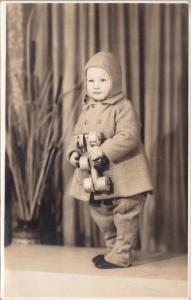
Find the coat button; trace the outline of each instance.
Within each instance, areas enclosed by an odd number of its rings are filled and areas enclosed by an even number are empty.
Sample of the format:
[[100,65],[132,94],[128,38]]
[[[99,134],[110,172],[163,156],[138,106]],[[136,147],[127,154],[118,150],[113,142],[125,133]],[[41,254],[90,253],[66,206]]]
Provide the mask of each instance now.
[[102,122],[101,118],[100,120],[99,118],[97,121],[97,124],[101,124]]
[[84,125],[87,125],[88,123],[86,119],[84,122]]

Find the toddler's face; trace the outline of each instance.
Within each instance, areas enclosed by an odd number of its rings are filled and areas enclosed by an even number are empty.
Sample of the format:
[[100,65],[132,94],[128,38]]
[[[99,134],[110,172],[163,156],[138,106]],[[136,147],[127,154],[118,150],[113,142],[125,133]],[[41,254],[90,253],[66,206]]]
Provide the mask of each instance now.
[[87,95],[98,101],[101,101],[105,99],[108,95],[111,88],[111,84],[112,84],[111,80],[108,74],[104,69],[97,67],[91,67],[87,69],[86,79]]

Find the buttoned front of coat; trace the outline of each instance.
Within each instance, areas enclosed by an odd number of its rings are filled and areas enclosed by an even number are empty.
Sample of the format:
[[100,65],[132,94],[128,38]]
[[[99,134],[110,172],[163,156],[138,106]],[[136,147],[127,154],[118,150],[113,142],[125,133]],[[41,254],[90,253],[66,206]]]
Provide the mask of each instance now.
[[[107,193],[95,193],[94,198],[98,200],[103,199],[122,197],[127,197],[152,190],[152,184],[147,159],[140,138],[140,124],[138,116],[131,102],[124,97],[122,93],[119,93],[118,95],[105,100],[101,102],[89,101],[83,108],[78,121],[75,127],[73,135],[68,151],[68,158],[74,150],[79,151],[74,142],[75,136],[81,133],[87,133],[91,131],[101,132],[103,134],[104,140],[101,146],[102,150],[109,160],[109,168],[103,172],[103,176],[109,176],[112,183],[112,189]],[[87,201],[89,200],[89,193],[85,192],[83,186],[84,172],[77,167],[74,172],[71,189],[71,195],[76,198]]]
[[114,109],[113,111],[111,106],[112,105],[96,103],[98,104],[92,104],[88,106],[84,109],[83,114],[83,120],[81,125],[81,129],[83,133],[87,133],[91,131],[95,131],[104,133],[103,134],[105,140],[106,139],[114,135],[115,130],[115,126],[112,122],[114,118]]

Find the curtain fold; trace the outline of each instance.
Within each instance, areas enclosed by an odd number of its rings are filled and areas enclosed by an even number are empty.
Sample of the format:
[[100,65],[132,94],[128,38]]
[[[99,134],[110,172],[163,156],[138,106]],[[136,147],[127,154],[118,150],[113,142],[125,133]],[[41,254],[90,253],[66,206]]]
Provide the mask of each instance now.
[[[157,151],[159,146],[158,144],[158,133],[160,129],[159,119],[160,115],[159,113],[160,105],[159,89],[160,75],[159,69],[160,63],[160,5],[150,5],[145,9],[145,13],[144,36],[144,57],[145,61],[144,76],[144,81],[145,85],[144,90],[144,120],[146,120],[144,123],[144,138],[145,150],[150,162],[153,181],[155,188],[155,183],[157,180],[156,175],[158,164],[158,155]],[[153,252],[157,248],[155,240],[155,216],[156,212],[155,209],[155,205],[156,201],[154,196],[150,195],[145,205],[143,217],[142,236],[142,247],[144,250],[149,248],[153,250]],[[160,224],[156,225],[160,227]]]
[[[123,74],[123,90],[129,99],[133,102],[142,122],[142,137],[150,165],[155,190],[153,194],[148,196],[140,224],[141,250],[186,251],[187,247],[187,179],[187,141],[188,75],[188,4],[178,4],[99,3],[82,3],[48,4],[20,4],[23,12],[34,11],[31,23],[31,39],[37,42],[35,71],[42,83],[47,73],[52,71],[53,91],[55,95],[60,76],[63,76],[63,99],[60,113],[62,117],[62,124],[59,130],[63,140],[63,149],[56,159],[54,167],[52,192],[53,200],[57,203],[56,210],[57,230],[62,233],[64,245],[97,246],[104,246],[103,239],[96,226],[91,219],[87,205],[76,200],[69,196],[69,191],[73,170],[66,158],[65,153],[68,143],[81,108],[83,80],[83,69],[86,62],[95,52],[104,50],[113,52],[119,58]],[[8,28],[7,36],[16,34],[11,18],[20,5],[18,4],[8,4],[7,16]],[[10,66],[15,58],[12,53],[10,41],[8,37],[8,75],[12,72]],[[26,33],[23,23],[28,24],[28,18],[23,22],[17,15],[17,23],[21,25],[23,32],[19,34],[24,38]],[[10,96],[7,101],[12,101]]]

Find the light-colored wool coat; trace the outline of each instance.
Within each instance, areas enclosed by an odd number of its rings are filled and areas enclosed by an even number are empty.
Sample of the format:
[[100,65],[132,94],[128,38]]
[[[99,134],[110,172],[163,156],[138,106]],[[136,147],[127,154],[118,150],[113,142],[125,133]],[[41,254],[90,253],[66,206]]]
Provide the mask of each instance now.
[[[86,96],[83,104],[82,111],[73,133],[67,154],[69,158],[73,151],[81,151],[75,146],[74,137],[80,133],[86,133],[93,131],[102,132],[105,139],[101,146],[102,150],[110,162],[109,169],[103,172],[103,176],[110,176],[113,187],[111,192],[107,193],[104,192],[94,195],[95,200],[106,199],[121,197],[127,197],[152,190],[152,184],[148,164],[142,143],[140,139],[140,124],[138,116],[131,102],[124,97],[123,93],[118,91],[119,87],[119,76],[120,72],[115,63],[112,70],[111,66],[114,61],[113,57],[109,55],[109,60],[107,53],[101,52],[87,63],[86,70],[91,66],[102,66],[108,73],[112,80],[112,88],[110,92],[109,97],[99,102],[94,101],[94,99],[90,99]],[[83,190],[83,180],[84,176],[82,171],[77,167],[74,172],[70,194],[77,199],[88,201],[91,195]]]

